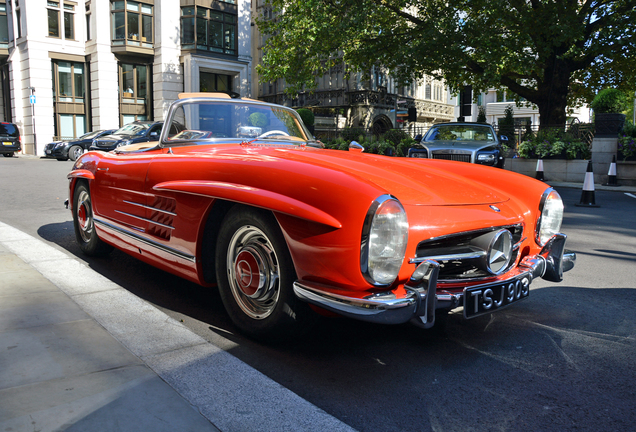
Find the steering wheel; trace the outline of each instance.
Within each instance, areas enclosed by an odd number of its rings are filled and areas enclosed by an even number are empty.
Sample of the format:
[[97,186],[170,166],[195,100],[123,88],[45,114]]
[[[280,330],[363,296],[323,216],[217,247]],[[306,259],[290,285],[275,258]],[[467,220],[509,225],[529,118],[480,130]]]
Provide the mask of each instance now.
[[279,130],[270,130],[272,131],[268,131],[258,136],[257,138],[263,138],[268,137],[273,135],[277,135],[290,136],[289,133]]

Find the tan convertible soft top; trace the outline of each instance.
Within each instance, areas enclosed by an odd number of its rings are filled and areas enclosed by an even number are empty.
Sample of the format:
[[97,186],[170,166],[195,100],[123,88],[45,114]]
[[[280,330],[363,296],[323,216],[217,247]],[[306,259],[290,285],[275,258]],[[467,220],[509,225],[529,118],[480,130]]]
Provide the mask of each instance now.
[[[205,97],[210,98],[233,99],[231,95],[227,93],[219,92],[192,92],[188,93],[180,93],[178,96],[179,99],[194,98],[201,98]],[[257,100],[248,98],[239,98],[242,100],[254,101],[261,102]]]

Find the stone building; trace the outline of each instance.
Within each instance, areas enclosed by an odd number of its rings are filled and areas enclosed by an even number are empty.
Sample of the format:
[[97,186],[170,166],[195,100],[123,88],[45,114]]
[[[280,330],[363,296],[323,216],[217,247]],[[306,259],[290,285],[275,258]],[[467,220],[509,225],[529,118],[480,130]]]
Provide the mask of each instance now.
[[251,85],[250,3],[231,0],[0,0],[0,74],[1,86],[0,120],[15,122],[21,130],[24,153],[42,155],[43,147],[53,140],[74,138],[92,130],[117,128],[135,120],[163,120],[170,103],[175,100],[180,92],[201,91],[231,91],[250,96]]

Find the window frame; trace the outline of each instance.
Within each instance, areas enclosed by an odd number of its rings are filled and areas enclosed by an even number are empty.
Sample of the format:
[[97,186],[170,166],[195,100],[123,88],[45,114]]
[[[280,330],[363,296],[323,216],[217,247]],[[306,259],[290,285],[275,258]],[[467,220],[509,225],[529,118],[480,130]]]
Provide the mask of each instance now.
[[[154,48],[154,21],[155,5],[136,0],[110,0],[111,45],[116,46],[121,46],[145,48]],[[136,29],[130,28],[132,19],[136,19],[137,24]],[[117,26],[116,16],[124,17],[122,22]],[[123,24],[123,38],[118,35],[119,29]]]
[[[220,54],[238,57],[238,13],[234,11],[222,10],[195,5],[189,6],[181,6],[180,11],[180,21],[181,27],[180,31],[181,47],[184,50],[196,50],[200,52],[207,52],[215,54]],[[214,34],[218,34],[218,38],[214,38]],[[200,38],[205,38],[205,41],[201,42]],[[235,4],[234,2],[226,2],[224,3]],[[217,33],[213,32],[217,29]]]
[[[136,63],[119,61],[118,67],[119,103],[120,111],[120,125],[124,125],[131,117],[135,120],[152,120],[153,116],[152,108],[153,104],[152,96],[152,83],[151,79],[152,73],[152,65],[147,63]],[[131,92],[128,92],[127,86],[131,82],[125,78],[129,72],[132,79]],[[140,68],[144,69],[145,76],[142,80],[140,73]],[[145,88],[142,93],[141,85],[145,83]]]
[[[60,28],[61,24],[60,19],[60,7],[61,1],[55,0],[47,0],[46,7],[47,11],[47,15],[48,37],[62,39]],[[52,17],[52,13],[55,14],[57,26],[56,30],[56,34],[52,34],[52,28],[51,23]]]
[[2,35],[0,35],[0,44],[0,49],[8,49],[9,44],[10,40],[9,27],[9,15],[7,12],[7,2],[4,0],[0,0],[0,5],[4,5],[4,11],[0,11],[0,20],[2,20],[4,25],[6,29],[6,44],[1,39]]
[[[64,3],[61,10],[62,12],[62,23],[64,30],[64,39],[69,40],[76,40],[75,35],[75,5],[68,3]],[[67,26],[67,17],[70,22],[70,30]]]
[[[63,123],[63,118],[72,119],[73,127],[73,137],[64,135],[63,138],[75,138],[86,132],[90,126],[89,91],[88,65],[86,62],[52,59],[53,94],[56,137],[62,137],[61,131]],[[62,96],[60,93],[60,85],[61,81],[60,70],[61,65],[69,68],[70,77],[68,81],[71,87],[71,91],[70,96]],[[81,80],[82,92],[78,95],[78,80]],[[82,127],[78,127],[79,121],[83,122]],[[81,68],[81,74],[75,72]]]

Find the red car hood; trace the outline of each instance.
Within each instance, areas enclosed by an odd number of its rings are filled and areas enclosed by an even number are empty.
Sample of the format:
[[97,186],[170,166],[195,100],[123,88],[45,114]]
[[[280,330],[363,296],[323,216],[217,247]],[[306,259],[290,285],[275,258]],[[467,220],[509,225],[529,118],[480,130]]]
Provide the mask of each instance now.
[[[308,148],[301,149],[284,146],[277,148],[255,147],[249,152],[252,158],[259,154],[265,157],[306,165],[302,172],[309,173],[313,166],[322,168],[320,172],[323,178],[330,171],[345,173],[363,182],[374,184],[388,193],[396,197],[405,205],[468,205],[501,203],[509,199],[505,194],[490,187],[486,184],[474,181],[461,175],[469,170],[496,170],[504,176],[505,171],[462,162],[441,161],[399,157],[391,157],[335,150],[327,150]],[[224,147],[203,147],[194,153],[204,152],[218,157],[230,149]],[[234,147],[229,152],[235,158],[237,152],[244,152]]]

